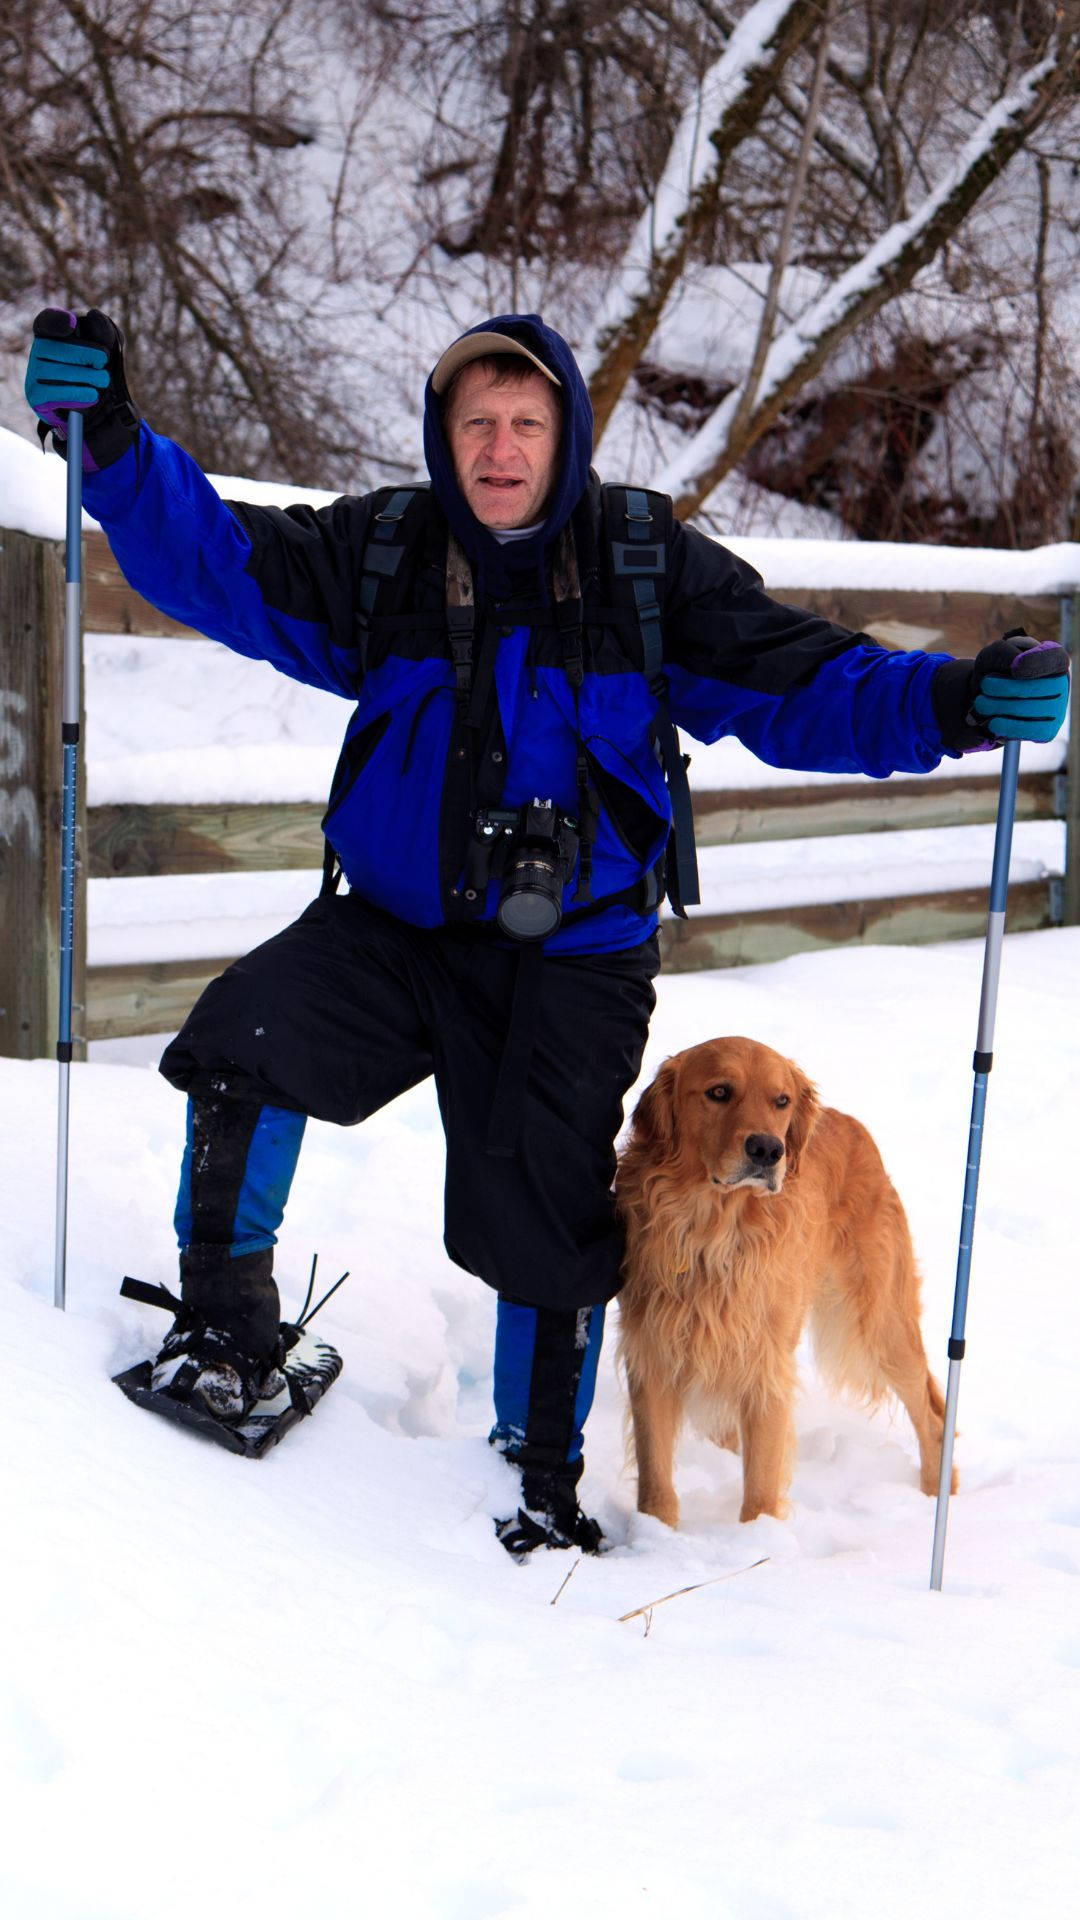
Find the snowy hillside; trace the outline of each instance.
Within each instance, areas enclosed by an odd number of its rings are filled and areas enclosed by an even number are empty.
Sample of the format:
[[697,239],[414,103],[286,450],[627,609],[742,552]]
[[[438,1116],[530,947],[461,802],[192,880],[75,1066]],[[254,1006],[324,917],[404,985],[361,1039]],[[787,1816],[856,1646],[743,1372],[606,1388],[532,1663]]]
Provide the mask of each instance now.
[[[441,1134],[431,1089],[421,1087],[354,1133],[310,1126],[278,1263],[294,1307],[314,1247],[327,1280],[352,1272],[321,1318],[346,1370],[316,1415],[262,1463],[239,1460],[139,1413],[108,1379],[155,1345],[164,1316],[116,1299],[122,1273],[174,1283],[170,1222],[184,1103],[151,1072],[99,1064],[74,1069],[69,1312],[51,1307],[55,1066],[0,1062],[0,1267],[7,1492],[3,1761],[8,1840],[0,1873],[5,1912],[48,1920],[179,1920],[212,1909],[248,1920],[386,1913],[408,1920],[887,1920],[1061,1916],[1076,1910],[1080,1773],[1080,1443],[1075,1218],[1065,1091],[1080,1078],[1075,996],[1080,933],[1060,930],[1006,941],[960,1404],[960,1493],[952,1503],[943,1594],[928,1592],[933,1506],[919,1492],[907,1418],[835,1404],[805,1370],[792,1520],[738,1525],[738,1463],[691,1438],[680,1451],[681,1533],[636,1517],[608,1336],[582,1489],[614,1547],[601,1561],[549,1553],[518,1569],[495,1542],[490,1519],[513,1502],[512,1478],[487,1448],[494,1301],[440,1251]],[[645,1078],[667,1052],[719,1031],[749,1032],[800,1058],[825,1097],[870,1124],[908,1208],[925,1275],[924,1333],[935,1370],[945,1371],[982,949],[964,946],[842,954],[662,981]],[[700,1581],[712,1583],[623,1623],[621,1616]]]
[[606,473],[671,486],[691,510],[740,531],[1029,544],[1067,532],[1075,516],[1077,298],[1075,8],[878,8],[875,0],[828,11],[794,0],[642,5],[420,7],[257,0],[226,10],[208,0],[110,0],[104,13],[45,0],[16,7],[0,58],[7,136],[0,241],[8,314],[0,335],[0,420],[30,437],[21,387],[29,323],[41,305],[104,306],[124,325],[135,402],[207,465],[242,465],[268,477],[364,487],[407,477],[420,461],[419,402],[425,375],[448,340],[485,314],[542,309],[590,366]]

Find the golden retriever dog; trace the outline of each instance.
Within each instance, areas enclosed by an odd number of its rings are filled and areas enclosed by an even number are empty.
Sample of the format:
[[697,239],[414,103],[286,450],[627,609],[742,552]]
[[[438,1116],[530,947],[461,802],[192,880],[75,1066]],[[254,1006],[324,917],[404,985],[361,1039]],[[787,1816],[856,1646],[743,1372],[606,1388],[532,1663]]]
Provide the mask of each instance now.
[[906,1216],[869,1132],[858,1120],[820,1104],[815,1088],[796,1064],[764,1045],[736,1036],[707,1041],[667,1060],[636,1106],[629,1141],[620,1157],[615,1190],[627,1233],[619,1351],[629,1389],[638,1471],[638,1509],[674,1527],[679,1520],[672,1465],[684,1416],[720,1445],[741,1448],[743,1467],[742,1521],[785,1513],[794,1447],[796,1348],[809,1319],[817,1362],[830,1387],[852,1390],[873,1405],[893,1392],[907,1408],[919,1442],[922,1492],[937,1494],[945,1400],[929,1369],[919,1327],[919,1278]]

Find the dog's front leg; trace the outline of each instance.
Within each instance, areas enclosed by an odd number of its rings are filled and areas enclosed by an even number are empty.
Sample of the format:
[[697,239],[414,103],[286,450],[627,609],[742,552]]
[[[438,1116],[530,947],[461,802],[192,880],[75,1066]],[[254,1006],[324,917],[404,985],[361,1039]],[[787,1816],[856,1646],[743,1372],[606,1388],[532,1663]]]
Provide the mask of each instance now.
[[654,1516],[674,1529],[678,1525],[679,1507],[673,1479],[675,1446],[680,1423],[680,1402],[678,1394],[653,1382],[645,1385],[630,1374],[628,1379],[638,1471],[638,1511]]
[[744,1406],[740,1415],[744,1470],[744,1487],[740,1521],[749,1522],[764,1513],[783,1519],[789,1510],[785,1495],[794,1443],[794,1430],[789,1402],[774,1398]]

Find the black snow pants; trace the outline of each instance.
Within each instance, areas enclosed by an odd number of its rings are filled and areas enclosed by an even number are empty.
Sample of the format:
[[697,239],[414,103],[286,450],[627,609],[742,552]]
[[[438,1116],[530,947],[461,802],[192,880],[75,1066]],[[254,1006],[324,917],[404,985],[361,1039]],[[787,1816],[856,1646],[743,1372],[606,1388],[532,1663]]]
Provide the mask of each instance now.
[[[611,954],[542,958],[452,929],[414,929],[350,894],[321,896],[294,924],[232,966],[206,989],[160,1063],[165,1078],[191,1096],[202,1133],[237,1131],[238,1110],[279,1109],[344,1125],[357,1123],[433,1074],[446,1136],[445,1245],[451,1259],[511,1301],[568,1314],[608,1301],[619,1289],[622,1246],[611,1190],[623,1098],[640,1071],[659,964],[657,940]],[[529,968],[531,1047],[519,1061],[522,1082],[510,1118],[512,1150],[491,1131],[508,1037],[521,1032],[522,1010],[513,1007],[522,964]],[[220,1237],[220,1227],[200,1233],[197,1207],[191,1239]]]

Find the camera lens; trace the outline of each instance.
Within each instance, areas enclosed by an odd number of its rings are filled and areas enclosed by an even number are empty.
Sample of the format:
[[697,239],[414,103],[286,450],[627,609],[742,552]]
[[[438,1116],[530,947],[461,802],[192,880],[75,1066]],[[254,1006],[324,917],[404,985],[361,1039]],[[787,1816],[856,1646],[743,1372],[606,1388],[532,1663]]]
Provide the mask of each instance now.
[[561,882],[555,857],[535,848],[527,848],[520,853],[509,868],[497,912],[497,922],[504,933],[518,940],[537,940],[546,938],[556,931],[562,919]]

